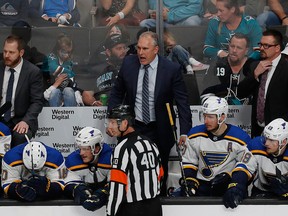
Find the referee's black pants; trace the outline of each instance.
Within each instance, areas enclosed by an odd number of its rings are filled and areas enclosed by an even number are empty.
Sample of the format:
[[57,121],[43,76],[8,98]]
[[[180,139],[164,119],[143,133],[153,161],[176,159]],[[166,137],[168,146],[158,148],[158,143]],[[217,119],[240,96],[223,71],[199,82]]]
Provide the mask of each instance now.
[[157,197],[140,201],[129,203],[121,203],[121,206],[120,204],[117,214],[116,212],[116,216],[162,216],[162,208],[159,197],[157,195]]

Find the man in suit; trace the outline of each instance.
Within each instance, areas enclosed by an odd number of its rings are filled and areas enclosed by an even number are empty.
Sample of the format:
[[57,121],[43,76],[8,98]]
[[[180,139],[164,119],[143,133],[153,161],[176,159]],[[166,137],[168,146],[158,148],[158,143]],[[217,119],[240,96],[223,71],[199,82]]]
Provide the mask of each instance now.
[[283,36],[278,30],[265,30],[259,44],[261,56],[262,60],[251,66],[248,72],[248,76],[243,81],[239,83],[238,90],[238,96],[242,98],[248,96],[249,94],[253,94],[252,109],[252,121],[251,119],[252,129],[251,133],[252,137],[260,136],[265,126],[273,120],[277,118],[282,118],[288,121],[288,99],[285,97],[288,91],[288,75],[287,71],[288,65],[288,61],[281,55],[281,51],[283,44]]
[[[128,104],[135,112],[135,129],[148,137],[156,143],[159,149],[164,170],[164,182],[161,191],[162,195],[166,194],[166,181],[168,174],[168,163],[170,151],[175,142],[170,124],[167,110],[165,104],[168,103],[172,107],[174,99],[177,104],[180,127],[180,132],[181,136],[178,143],[184,143],[187,137],[186,135],[192,125],[191,112],[188,103],[188,97],[182,76],[180,66],[158,55],[159,48],[157,34],[150,32],[144,32],[139,37],[137,45],[137,55],[131,55],[126,57],[123,62],[114,86],[111,92],[108,104],[108,111],[117,105],[124,103]],[[172,115],[175,120],[175,113],[172,109]],[[145,82],[147,72],[149,79]],[[144,87],[148,81],[147,87]],[[148,112],[146,105],[148,106]],[[147,112],[149,117],[147,118]]]
[[27,134],[30,139],[36,132],[38,127],[37,118],[43,107],[43,90],[42,75],[38,67],[23,59],[25,43],[20,37],[11,35],[5,39],[3,51],[3,61],[0,62],[0,85],[1,105],[5,104],[8,100],[12,103],[12,107],[4,114],[3,118],[6,123],[12,132],[12,137],[11,148],[26,141],[24,134]]

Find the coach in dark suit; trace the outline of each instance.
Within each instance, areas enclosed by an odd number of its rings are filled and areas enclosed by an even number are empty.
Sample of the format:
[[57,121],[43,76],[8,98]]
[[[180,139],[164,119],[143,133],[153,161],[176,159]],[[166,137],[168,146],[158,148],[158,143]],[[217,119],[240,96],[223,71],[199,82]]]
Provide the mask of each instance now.
[[[239,83],[238,92],[239,97],[243,97],[253,93],[252,116],[251,122],[252,126],[251,136],[253,137],[261,135],[263,128],[273,120],[277,118],[282,118],[288,121],[288,100],[287,96],[288,90],[288,63],[284,56],[281,55],[281,49],[283,42],[282,35],[279,31],[273,30],[268,30],[263,32],[263,36],[259,45],[262,60],[251,67],[249,74],[243,81]],[[263,109],[261,109],[261,99],[260,101],[262,84],[263,82],[264,94]],[[261,113],[264,114],[261,118]]]
[[[26,141],[24,134],[27,134],[30,139],[36,132],[38,128],[38,123],[37,118],[43,107],[43,90],[42,75],[38,67],[23,59],[22,57],[24,53],[25,43],[22,39],[16,36],[8,36],[5,41],[3,51],[3,61],[0,62],[0,85],[1,105],[10,100],[13,106],[5,113],[3,117],[12,132],[12,147]],[[14,86],[13,87],[10,92],[9,86]],[[9,84],[11,80],[11,85]]]
[[[135,129],[147,136],[155,142],[159,149],[164,169],[164,185],[162,189],[162,194],[165,194],[166,179],[168,175],[168,163],[170,151],[175,143],[165,103],[170,103],[171,109],[175,100],[177,106],[180,125],[180,135],[186,135],[192,125],[191,112],[188,103],[188,97],[180,69],[180,65],[171,62],[158,55],[158,42],[157,35],[152,32],[144,32],[139,38],[137,46],[137,55],[127,56],[124,60],[114,86],[112,90],[108,104],[108,111],[117,105],[122,103],[130,105],[132,109],[134,109],[136,118],[135,123]],[[147,112],[143,110],[145,106],[145,97],[144,93],[145,85],[144,83],[146,70],[148,70],[149,76],[149,117],[147,122],[144,115]],[[179,142],[185,142],[187,136],[181,136]],[[175,121],[175,113],[172,108],[172,116]]]

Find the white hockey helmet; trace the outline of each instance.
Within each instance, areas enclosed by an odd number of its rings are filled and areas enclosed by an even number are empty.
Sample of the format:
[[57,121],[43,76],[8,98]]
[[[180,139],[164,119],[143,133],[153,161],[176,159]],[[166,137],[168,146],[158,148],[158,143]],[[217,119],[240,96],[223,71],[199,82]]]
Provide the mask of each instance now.
[[[76,136],[75,140],[75,144],[79,147],[91,147],[91,150],[93,155],[97,155],[101,152],[103,145],[103,143],[104,139],[101,131],[95,128],[91,127],[84,127],[84,128],[80,130]],[[95,153],[95,149],[98,144],[100,147],[100,151],[97,153]]]
[[30,170],[38,170],[42,169],[45,163],[47,158],[47,154],[46,147],[40,142],[34,141],[32,142],[28,142],[28,144],[24,147],[23,152],[23,162],[25,167]]
[[227,116],[228,110],[228,104],[226,100],[226,99],[215,96],[210,96],[206,101],[205,99],[204,105],[203,103],[202,108],[203,114],[216,114],[218,119],[218,123],[220,124],[219,122],[220,118],[222,115],[223,114],[225,115],[225,119],[221,122],[224,122]]
[[277,118],[271,122],[266,126],[265,127],[263,133],[264,137],[272,140],[276,140],[279,141],[279,146],[281,146],[284,140],[287,139],[288,139],[288,122],[281,118]]

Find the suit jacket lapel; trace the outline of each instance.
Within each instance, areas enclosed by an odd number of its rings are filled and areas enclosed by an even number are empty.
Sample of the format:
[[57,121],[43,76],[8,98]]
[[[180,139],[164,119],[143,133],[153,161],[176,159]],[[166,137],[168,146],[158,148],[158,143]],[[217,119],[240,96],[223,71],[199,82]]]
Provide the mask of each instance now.
[[2,61],[0,68],[0,96],[1,98],[0,103],[2,99],[2,91],[3,85],[4,73],[5,67],[3,62]]
[[[131,74],[131,81],[133,92],[132,99],[133,97],[135,101],[136,97],[137,89],[138,79],[140,67],[141,65],[139,61],[137,61],[133,66],[132,70],[130,71],[132,72],[128,72],[130,77]],[[137,58],[138,60],[138,57]]]
[[15,96],[15,101],[17,97],[17,96],[19,93],[22,87],[22,86],[24,83],[27,76],[27,73],[25,73],[26,69],[25,71],[26,65],[24,60],[23,58],[23,63],[20,74],[16,89]]
[[163,63],[162,59],[158,54],[158,64],[157,69],[156,80],[155,85],[154,98],[154,102],[156,102],[160,91],[160,86],[162,85],[158,84],[158,82],[162,82],[164,81],[163,78]]

